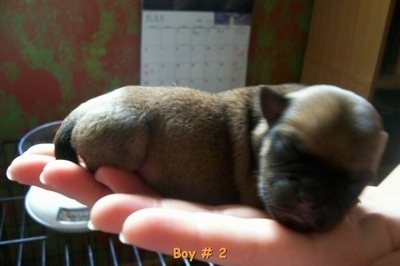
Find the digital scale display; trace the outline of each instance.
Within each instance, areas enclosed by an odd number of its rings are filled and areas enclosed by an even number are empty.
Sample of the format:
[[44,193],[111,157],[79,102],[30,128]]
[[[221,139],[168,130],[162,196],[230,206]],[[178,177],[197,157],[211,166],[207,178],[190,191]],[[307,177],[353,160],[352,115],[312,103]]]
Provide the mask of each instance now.
[[89,221],[90,219],[90,209],[86,208],[72,209],[63,208],[59,208],[59,210],[57,216],[57,221],[66,222],[76,222]]

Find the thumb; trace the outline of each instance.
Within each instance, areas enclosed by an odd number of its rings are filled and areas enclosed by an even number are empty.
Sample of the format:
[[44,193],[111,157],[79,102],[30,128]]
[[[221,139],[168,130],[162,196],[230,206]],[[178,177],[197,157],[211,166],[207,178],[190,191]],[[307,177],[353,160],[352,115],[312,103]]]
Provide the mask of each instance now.
[[[137,211],[129,216],[124,223],[120,237],[121,241],[147,249],[169,254],[178,259],[181,250],[195,252],[195,259],[212,262],[221,265],[266,265],[270,263],[274,265],[288,265],[293,263],[293,258],[299,257],[300,253],[303,258],[307,253],[307,248],[311,248],[310,241],[306,241],[302,235],[284,228],[274,221],[267,219],[252,219],[235,217],[212,213],[200,212],[195,213],[179,210],[149,208]],[[310,257],[312,262],[316,259]],[[298,243],[303,241],[306,243]]]

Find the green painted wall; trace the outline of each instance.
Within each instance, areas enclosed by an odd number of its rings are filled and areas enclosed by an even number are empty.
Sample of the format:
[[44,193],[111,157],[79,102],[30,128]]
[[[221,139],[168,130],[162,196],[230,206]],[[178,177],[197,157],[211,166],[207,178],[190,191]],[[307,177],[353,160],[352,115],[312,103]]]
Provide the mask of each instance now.
[[101,1],[87,0],[83,1],[71,0],[65,1],[53,0],[27,1],[2,0],[0,6],[0,139],[17,139],[29,129],[43,123],[62,118],[78,103],[107,91],[126,84],[137,84],[139,67],[140,0]]
[[[0,140],[17,140],[26,132],[37,125],[62,118],[80,102],[109,90],[125,85],[139,83],[140,17],[140,0],[78,0],[1,0],[0,5]],[[312,4],[312,0],[255,0],[248,70],[248,84],[292,82],[299,80]]]

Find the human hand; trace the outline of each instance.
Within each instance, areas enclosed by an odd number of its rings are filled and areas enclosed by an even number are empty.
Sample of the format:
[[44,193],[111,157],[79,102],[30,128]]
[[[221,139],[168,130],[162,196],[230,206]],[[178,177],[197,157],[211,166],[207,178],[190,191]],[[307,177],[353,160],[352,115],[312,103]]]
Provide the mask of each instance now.
[[[179,200],[165,199],[158,196],[141,182],[140,178],[130,173],[108,167],[101,168],[93,175],[81,167],[70,162],[53,159],[53,145],[37,145],[15,160],[10,166],[7,174],[14,180],[24,184],[33,185],[53,190],[75,199],[92,208],[91,217],[93,226],[99,230],[120,234],[123,241],[147,249],[160,251],[167,254],[173,254],[173,248],[197,251],[196,259],[201,259],[201,250],[205,247],[212,247],[215,253],[208,260],[218,264],[287,265],[295,263],[299,265],[391,265],[400,262],[400,205],[400,193],[375,187],[368,187],[361,197],[361,201],[341,223],[331,231],[324,233],[303,234],[292,231],[269,219],[263,211],[239,205],[211,207]],[[219,248],[224,248],[226,258],[220,258]]]
[[[385,265],[398,265],[400,261],[400,209],[397,203],[400,202],[400,194],[393,191],[384,191],[375,187],[368,187],[362,196],[361,201],[339,225],[331,231],[323,233],[304,234],[293,231],[266,217],[264,212],[241,206],[221,206],[213,208],[181,201],[150,197],[148,198],[130,195],[114,194],[101,199],[93,206],[92,221],[96,228],[110,232],[120,233],[123,242],[169,254],[177,247],[183,250],[197,251],[197,259],[201,259],[201,252],[204,247],[214,248],[214,256],[210,258],[212,262],[223,265]],[[113,222],[116,216],[120,216],[117,223]],[[226,253],[220,253],[223,249]]]

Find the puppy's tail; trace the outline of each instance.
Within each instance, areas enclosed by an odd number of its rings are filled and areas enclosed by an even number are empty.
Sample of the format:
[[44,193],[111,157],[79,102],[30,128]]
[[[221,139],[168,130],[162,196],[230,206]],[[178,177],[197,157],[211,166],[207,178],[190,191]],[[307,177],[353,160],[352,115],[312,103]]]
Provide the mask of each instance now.
[[78,156],[75,150],[72,146],[71,139],[73,129],[76,123],[77,117],[68,117],[62,124],[56,134],[53,142],[55,146],[55,155],[56,159],[68,160],[77,164],[79,164]]

